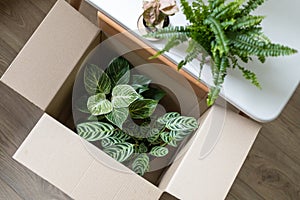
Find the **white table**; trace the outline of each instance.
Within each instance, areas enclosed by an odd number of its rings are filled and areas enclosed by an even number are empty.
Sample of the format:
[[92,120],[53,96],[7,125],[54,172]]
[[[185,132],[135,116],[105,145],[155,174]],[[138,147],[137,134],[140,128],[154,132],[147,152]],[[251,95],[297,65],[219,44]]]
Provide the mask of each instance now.
[[[268,58],[264,64],[255,61],[244,66],[255,72],[262,87],[262,90],[258,89],[249,82],[243,78],[241,72],[237,70],[229,70],[220,95],[240,110],[255,120],[262,122],[268,122],[273,120],[279,115],[297,87],[300,79],[300,58],[299,53],[291,56],[272,58]],[[274,42],[284,44],[294,48],[300,51],[300,26],[298,21],[300,18],[300,13],[298,10],[300,7],[300,1],[294,0],[287,0],[283,1],[269,0],[256,11],[259,14],[267,16],[263,23],[264,32]],[[142,38],[137,28],[137,20],[142,11],[142,1],[106,0],[86,0],[104,14],[112,19],[125,29],[134,31],[138,37],[155,49],[161,49],[164,45],[165,41],[150,42]],[[184,48],[178,48],[165,55],[177,63],[183,58],[184,52]],[[171,24],[184,25],[187,23],[183,14],[180,12],[170,18]],[[210,70],[209,66],[205,66],[203,70],[201,78],[204,83],[209,86],[212,82]],[[198,77],[198,61],[194,61],[183,69],[188,72],[193,76]]]

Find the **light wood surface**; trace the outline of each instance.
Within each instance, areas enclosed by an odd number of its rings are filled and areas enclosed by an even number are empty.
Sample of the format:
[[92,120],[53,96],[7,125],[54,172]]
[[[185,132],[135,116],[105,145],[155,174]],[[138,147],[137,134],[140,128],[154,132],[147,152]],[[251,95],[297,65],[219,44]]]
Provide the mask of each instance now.
[[[291,99],[278,119],[268,124],[264,124],[256,141],[234,183],[227,197],[227,200],[296,200],[300,199],[300,87],[298,86],[296,92]],[[12,154],[26,136],[36,120],[41,115],[41,111],[8,88],[0,84],[0,200],[5,199],[13,200],[26,199],[30,200],[69,199],[48,183],[42,180],[34,174],[20,165],[11,158]],[[1,76],[47,13],[56,0],[0,0],[0,76]],[[92,21],[97,24],[96,10],[90,6],[83,2],[79,10]],[[162,199],[168,200],[166,196]]]

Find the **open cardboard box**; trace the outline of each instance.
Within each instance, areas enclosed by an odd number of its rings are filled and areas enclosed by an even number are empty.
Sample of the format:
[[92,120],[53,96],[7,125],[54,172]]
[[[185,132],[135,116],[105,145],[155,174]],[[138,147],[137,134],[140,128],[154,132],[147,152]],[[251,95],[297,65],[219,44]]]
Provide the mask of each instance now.
[[[75,199],[94,200],[121,199],[119,200],[159,199],[163,192],[167,192],[180,199],[188,200],[209,199],[224,199],[245,159],[251,147],[260,128],[258,124],[220,106],[214,106],[204,113],[200,120],[200,127],[179,154],[173,163],[160,178],[156,185],[137,175],[127,168],[114,160],[90,143],[83,140],[70,129],[65,126],[66,119],[71,115],[71,109],[63,109],[70,106],[72,89],[76,73],[84,56],[97,42],[99,30],[90,23],[63,1],[58,1],[0,80],[14,89],[46,112],[32,130],[29,135],[14,155],[15,159]],[[183,110],[193,113],[193,111],[188,102]],[[203,156],[202,151],[207,148],[211,150]],[[162,70],[160,75],[169,75],[167,71]],[[180,81],[173,78],[174,83],[181,85]],[[210,137],[217,132],[219,137]],[[116,49],[121,50],[119,44]]]

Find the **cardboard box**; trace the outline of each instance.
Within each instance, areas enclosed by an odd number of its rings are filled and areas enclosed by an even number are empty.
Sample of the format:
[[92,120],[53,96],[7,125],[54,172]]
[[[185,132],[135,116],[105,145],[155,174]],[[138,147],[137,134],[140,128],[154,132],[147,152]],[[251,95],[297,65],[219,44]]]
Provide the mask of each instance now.
[[43,110],[54,116],[59,116],[64,106],[60,102],[66,102],[70,97],[75,76],[79,67],[85,56],[93,47],[99,43],[100,38],[99,34],[100,30],[77,11],[70,6],[65,0],[59,0],[53,7],[45,18],[27,42],[1,78],[1,81],[16,91]]
[[[69,129],[45,113],[15,154],[13,158],[60,189],[74,199],[93,200],[97,199],[102,200],[136,200],[141,199],[158,200],[161,194],[165,191],[180,199],[188,200],[205,199],[224,199],[240,168],[260,128],[260,126],[253,122],[240,116],[232,111],[226,111],[226,116],[223,115],[225,108],[214,106],[201,118],[201,125],[196,134],[189,144],[178,154],[180,157],[171,166],[163,177],[158,187],[137,175],[121,164],[114,160],[90,143],[85,141]],[[220,137],[212,151],[209,155],[204,158],[200,158],[200,154],[201,148],[208,139],[210,135],[219,121],[213,119],[221,114],[224,118],[223,125],[220,130],[221,132]],[[239,130],[244,130],[241,134]]]
[[[1,80],[49,114],[44,114],[14,155],[15,159],[75,199],[92,200],[136,200],[145,199],[153,200],[159,199],[163,192],[168,192],[178,198],[186,200],[203,199],[221,199],[225,197],[229,189],[248,153],[260,128],[258,124],[224,108],[215,106],[203,115],[201,119],[201,124],[196,134],[181,151],[175,161],[161,178],[159,185],[154,185],[114,160],[91,144],[83,140],[58,120],[62,114],[70,115],[70,110],[66,113],[63,107],[71,102],[72,87],[76,72],[89,48],[97,44],[97,37],[100,31],[69,6],[66,2],[59,0],[13,62]],[[212,127],[219,127],[217,141],[215,135],[216,130]],[[161,79],[166,78],[166,74],[160,73]],[[190,105],[186,105],[187,110],[194,107]],[[210,153],[203,154],[203,149]],[[243,133],[238,132],[243,129]]]

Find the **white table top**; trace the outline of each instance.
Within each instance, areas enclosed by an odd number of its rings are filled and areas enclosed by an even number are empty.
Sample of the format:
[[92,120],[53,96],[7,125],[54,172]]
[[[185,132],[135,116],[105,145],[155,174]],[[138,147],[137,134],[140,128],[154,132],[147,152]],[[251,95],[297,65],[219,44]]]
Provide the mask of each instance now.
[[[229,70],[220,95],[246,114],[255,120],[262,122],[272,121],[279,115],[297,87],[300,79],[300,55],[298,53],[291,56],[272,58],[268,58],[264,65],[256,61],[243,65],[257,74],[262,90],[258,89],[249,82],[243,78],[240,70]],[[257,14],[266,16],[262,24],[265,34],[274,42],[287,45],[300,51],[300,26],[299,24],[300,14],[299,10],[300,6],[300,1],[296,0],[287,0],[283,1],[269,0],[257,10]],[[110,17],[126,29],[134,31],[138,35],[140,35],[137,29],[137,21],[142,12],[142,1],[110,0],[85,0],[105,14]],[[178,63],[185,55],[184,48],[180,47],[166,54],[170,58]],[[181,11],[170,18],[171,24],[182,25],[188,24],[185,18]],[[203,70],[201,78],[204,83],[208,85],[212,84],[210,69],[207,65]],[[183,69],[197,77],[199,73],[197,71],[199,65],[197,61],[194,61]],[[144,39],[150,46],[160,50],[164,45],[165,41],[150,42]]]

